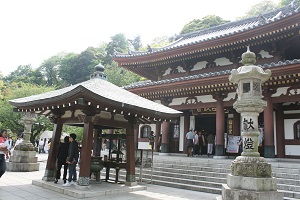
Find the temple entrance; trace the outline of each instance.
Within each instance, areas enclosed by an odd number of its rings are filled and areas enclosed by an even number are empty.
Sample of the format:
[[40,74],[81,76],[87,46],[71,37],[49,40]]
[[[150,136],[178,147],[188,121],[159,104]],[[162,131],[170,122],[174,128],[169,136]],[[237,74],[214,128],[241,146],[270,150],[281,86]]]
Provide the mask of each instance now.
[[195,129],[199,131],[205,130],[204,131],[206,134],[211,133],[216,134],[216,115],[212,114],[206,114],[204,115],[199,115],[195,116]]
[[170,141],[170,147],[169,149],[170,153],[178,153],[179,151],[179,124],[171,124],[170,129],[170,136],[169,134]]

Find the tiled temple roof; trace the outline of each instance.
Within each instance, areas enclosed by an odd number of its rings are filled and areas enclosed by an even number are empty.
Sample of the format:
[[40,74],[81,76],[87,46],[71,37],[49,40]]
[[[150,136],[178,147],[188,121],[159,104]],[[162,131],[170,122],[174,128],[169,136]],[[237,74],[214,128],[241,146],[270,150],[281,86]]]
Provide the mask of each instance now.
[[136,112],[141,111],[151,113],[155,113],[158,115],[167,115],[180,114],[181,112],[162,105],[141,97],[135,94],[121,88],[105,80],[98,78],[93,78],[93,79],[74,85],[61,89],[40,94],[17,99],[12,100],[8,101],[14,106],[19,107],[30,107],[49,104],[62,101],[66,99],[70,99],[77,94],[81,94],[85,97],[89,96],[97,99],[100,103],[104,102],[108,104],[115,105],[119,108],[126,107],[131,109]]
[[149,48],[148,46],[148,51],[143,52],[139,51],[138,52],[132,51],[127,52],[129,53],[123,53],[115,52],[114,57],[133,57],[153,54],[179,48],[211,40],[227,37],[231,35],[238,34],[262,26],[269,24],[276,21],[281,20],[296,13],[300,12],[300,7],[296,8],[291,4],[288,6],[271,11],[258,16],[245,19],[224,24],[206,29],[186,34],[180,35],[178,36],[176,41],[168,45],[161,48]]
[[[131,89],[144,87],[156,85],[161,85],[171,83],[184,81],[212,77],[224,75],[229,75],[231,74],[231,70],[225,70],[221,71],[213,72],[199,74],[195,75],[186,76],[175,78],[170,79],[166,79],[159,81],[150,81],[137,82],[127,86],[122,87],[125,89]],[[257,65],[260,67],[264,69],[279,67],[287,66],[293,64],[298,64],[300,63],[300,59],[296,59],[292,60],[280,61],[277,63],[271,62],[273,63],[268,63],[261,65]]]

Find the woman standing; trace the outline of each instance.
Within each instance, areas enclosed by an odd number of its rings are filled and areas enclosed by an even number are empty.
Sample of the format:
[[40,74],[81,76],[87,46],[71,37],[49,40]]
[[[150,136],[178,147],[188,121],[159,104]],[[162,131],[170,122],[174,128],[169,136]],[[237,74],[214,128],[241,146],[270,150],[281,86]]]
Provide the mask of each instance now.
[[67,179],[66,179],[68,167],[68,163],[66,163],[67,158],[68,154],[69,144],[69,136],[66,136],[64,139],[64,143],[61,142],[59,145],[57,157],[56,170],[56,177],[54,183],[57,183],[61,176],[61,171],[62,165],[64,165],[63,180],[65,184]]

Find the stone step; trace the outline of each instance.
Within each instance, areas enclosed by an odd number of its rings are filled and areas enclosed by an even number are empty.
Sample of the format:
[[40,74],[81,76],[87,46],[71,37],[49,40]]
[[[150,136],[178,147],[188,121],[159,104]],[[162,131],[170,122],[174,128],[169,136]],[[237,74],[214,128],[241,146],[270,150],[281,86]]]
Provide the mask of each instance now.
[[[189,163],[175,162],[177,163],[170,162],[172,163],[164,162],[157,162],[159,163],[154,163],[154,166],[162,167],[165,166],[181,168],[188,169],[193,169],[201,167],[204,168],[215,168],[219,169],[220,168],[224,169],[224,168],[229,170],[230,168],[231,163],[197,163]],[[283,173],[287,171],[289,171],[289,173],[298,174],[300,174],[300,165],[296,165],[295,164],[291,165],[288,165],[284,167],[278,167],[278,165],[272,166],[272,171],[278,173]]]
[[[171,174],[173,173],[165,173],[169,176],[167,178],[163,178],[164,176],[159,175],[155,175],[156,171],[153,171],[152,180],[152,184],[162,185],[163,186],[185,189],[210,193],[221,194],[222,183],[226,183],[226,179],[223,178],[219,183],[217,179],[217,182],[213,184],[209,181],[209,182],[203,181],[198,181],[197,178],[192,180],[187,179],[187,175],[184,175],[185,178],[176,178],[172,177],[177,173]],[[294,186],[292,185],[278,184],[278,190],[284,193],[285,199],[300,199],[300,192],[296,191],[293,191]],[[143,182],[151,183],[151,169],[143,169],[142,183]],[[119,180],[125,181],[126,177],[126,170],[121,170],[119,174]],[[110,177],[114,178],[115,174],[112,168],[110,172]],[[136,169],[136,180],[139,180],[139,169]],[[101,174],[104,178],[105,174],[105,169],[101,171]],[[215,177],[207,177],[210,180],[214,180]],[[192,175],[190,176],[194,177],[197,175]],[[298,191],[299,187],[296,186]],[[159,173],[161,172],[156,172]]]

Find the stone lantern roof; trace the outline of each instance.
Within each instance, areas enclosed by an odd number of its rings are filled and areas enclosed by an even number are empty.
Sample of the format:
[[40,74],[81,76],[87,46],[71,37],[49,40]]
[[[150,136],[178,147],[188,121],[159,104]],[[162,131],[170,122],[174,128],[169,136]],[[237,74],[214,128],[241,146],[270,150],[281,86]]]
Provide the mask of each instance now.
[[249,46],[247,48],[247,52],[243,53],[242,56],[242,60],[243,66],[242,66],[237,69],[233,69],[229,78],[230,82],[232,82],[236,84],[242,79],[249,78],[261,80],[261,83],[263,83],[267,81],[271,75],[271,72],[268,68],[265,72],[261,67],[255,65],[256,61],[256,57],[254,53],[250,51]]

